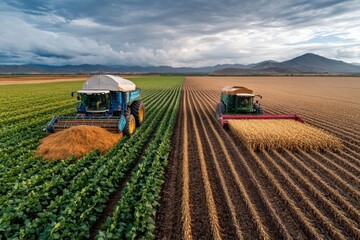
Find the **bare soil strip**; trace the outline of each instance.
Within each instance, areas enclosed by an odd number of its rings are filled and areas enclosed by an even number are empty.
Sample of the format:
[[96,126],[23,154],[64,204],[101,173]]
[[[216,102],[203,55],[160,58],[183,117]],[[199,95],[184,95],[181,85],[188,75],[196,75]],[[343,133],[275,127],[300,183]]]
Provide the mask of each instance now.
[[[14,76],[16,77],[8,76],[0,76],[0,85],[24,84],[44,83],[57,82],[68,82],[85,80],[91,77],[91,75],[52,75],[54,76],[48,75],[37,75],[33,76],[29,75],[30,76]],[[121,75],[121,77],[130,79],[133,78],[139,78],[149,76],[147,75]],[[155,77],[159,75],[151,75],[151,77]]]
[[[360,171],[359,150],[360,137],[357,133],[358,126],[355,119],[339,112],[329,113],[329,107],[343,111],[350,111],[356,115],[360,114],[360,98],[353,89],[358,81],[351,78],[342,80],[339,84],[336,79],[314,78],[310,80],[298,78],[269,78],[265,80],[260,78],[217,78],[187,77],[184,84],[183,102],[173,142],[176,146],[168,166],[167,181],[162,192],[161,206],[158,211],[156,226],[157,239],[194,239],[305,239],[323,238],[328,239],[360,239],[360,207],[358,203],[360,199],[359,175]],[[215,107],[219,97],[219,91],[224,85],[245,85],[268,97],[264,104],[270,113],[299,114],[316,127],[324,129],[339,137],[346,147],[338,151],[326,150],[271,150],[253,151],[245,145],[229,130],[222,129],[215,116]],[[346,92],[339,87],[335,92],[332,88],[336,85],[346,87]],[[322,92],[310,87],[314,85],[322,86]],[[297,95],[301,96],[299,101]]]
[[68,76],[63,76],[59,75],[51,76],[44,76],[39,75],[41,76],[32,76],[12,77],[0,77],[0,85],[22,84],[24,84],[43,83],[56,82],[66,82],[79,81],[89,79],[90,75]]

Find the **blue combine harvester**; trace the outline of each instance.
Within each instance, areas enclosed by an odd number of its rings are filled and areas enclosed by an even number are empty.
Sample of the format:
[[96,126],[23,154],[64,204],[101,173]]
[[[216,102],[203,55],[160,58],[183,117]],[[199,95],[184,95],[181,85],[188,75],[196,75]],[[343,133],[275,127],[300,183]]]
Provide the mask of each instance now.
[[89,78],[84,84],[82,90],[75,92],[71,92],[73,97],[76,92],[79,101],[77,104],[77,110],[78,114],[75,116],[54,116],[48,124],[45,130],[48,134],[56,132],[75,126],[81,125],[98,126],[112,132],[123,133],[129,136],[135,132],[135,129],[141,125],[145,116],[145,112],[144,103],[139,100],[141,93],[140,89],[132,82],[117,76],[109,75],[99,75]]

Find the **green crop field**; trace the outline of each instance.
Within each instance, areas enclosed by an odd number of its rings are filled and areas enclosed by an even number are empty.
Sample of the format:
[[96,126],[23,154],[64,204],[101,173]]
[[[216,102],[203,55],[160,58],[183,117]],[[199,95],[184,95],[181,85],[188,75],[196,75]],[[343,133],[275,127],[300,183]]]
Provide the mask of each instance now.
[[[132,79],[142,91],[142,99],[145,103],[146,119],[141,127],[130,137],[125,137],[102,157],[95,151],[76,161],[73,157],[59,161],[45,161],[38,157],[33,156],[41,140],[45,135],[42,130],[53,115],[75,115],[76,98],[70,96],[71,91],[80,90],[84,81],[74,82],[0,86],[0,238],[40,239],[78,238],[129,238],[152,237],[154,233],[154,217],[161,186],[164,181],[164,170],[170,150],[170,139],[176,120],[179,107],[183,77],[149,77],[145,78]],[[107,210],[110,201],[112,211]]]

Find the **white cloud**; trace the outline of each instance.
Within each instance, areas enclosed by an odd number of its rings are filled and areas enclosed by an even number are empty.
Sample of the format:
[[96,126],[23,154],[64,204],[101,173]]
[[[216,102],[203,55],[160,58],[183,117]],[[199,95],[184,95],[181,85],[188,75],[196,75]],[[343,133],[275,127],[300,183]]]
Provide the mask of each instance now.
[[[196,66],[201,66],[230,63],[252,63],[270,59],[281,61],[309,52],[320,54],[330,58],[335,58],[350,62],[359,62],[360,48],[360,4],[356,1],[350,1],[333,5],[325,1],[305,1],[301,4],[289,0],[282,2],[272,2],[266,5],[260,1],[239,2],[235,1],[225,4],[215,1],[206,5],[202,2],[185,1],[174,4],[168,4],[161,1],[119,4],[115,1],[111,4],[93,2],[86,5],[82,3],[64,4],[60,0],[38,6],[21,2],[16,7],[0,2],[0,53],[4,56],[1,61],[9,63],[78,64],[86,63],[99,64]],[[336,42],[306,42],[314,39],[333,35],[338,37]]]
[[44,63],[60,65],[58,64],[69,64],[90,63],[94,64],[99,63],[110,64],[119,63],[124,60],[121,54],[113,49],[109,44],[100,45],[96,41],[86,38],[79,38],[60,33],[56,33],[38,29],[22,20],[9,16],[4,17],[0,17],[0,25],[3,26],[12,25],[12,28],[1,28],[1,35],[5,37],[0,38],[0,52],[10,53],[23,57],[15,61],[23,62]]
[[93,21],[91,20],[93,19],[88,18],[84,18],[82,19],[75,19],[70,21],[70,24],[73,25],[83,27],[98,28],[102,27],[101,25]]

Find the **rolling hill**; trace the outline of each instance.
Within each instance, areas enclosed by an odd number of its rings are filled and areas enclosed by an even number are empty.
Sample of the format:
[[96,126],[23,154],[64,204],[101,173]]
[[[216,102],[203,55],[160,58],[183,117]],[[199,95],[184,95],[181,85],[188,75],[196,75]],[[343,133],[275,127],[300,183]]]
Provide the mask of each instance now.
[[213,75],[233,75],[274,74],[320,74],[360,74],[360,66],[355,65],[336,60],[330,59],[319,55],[308,53],[283,62],[278,62],[270,60],[262,62],[255,64],[248,65],[248,68],[228,68],[217,70],[211,73]]
[[227,64],[196,68],[188,67],[154,66],[134,66],[116,65],[112,66],[83,64],[81,65],[73,65],[55,66],[34,64],[16,65],[0,65],[0,74],[99,74],[103,73],[124,74],[199,74],[222,75],[256,75],[279,74],[360,74],[360,66],[340,61],[327,58],[312,53],[308,53],[287,61],[279,62],[269,60],[253,64],[246,65],[238,64]]

